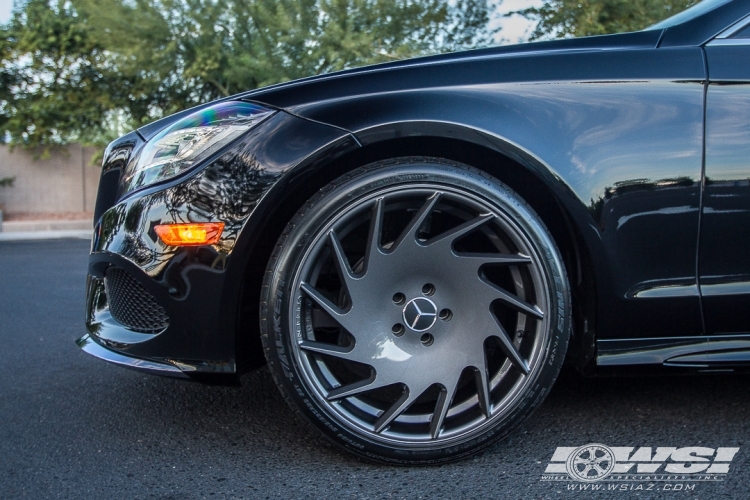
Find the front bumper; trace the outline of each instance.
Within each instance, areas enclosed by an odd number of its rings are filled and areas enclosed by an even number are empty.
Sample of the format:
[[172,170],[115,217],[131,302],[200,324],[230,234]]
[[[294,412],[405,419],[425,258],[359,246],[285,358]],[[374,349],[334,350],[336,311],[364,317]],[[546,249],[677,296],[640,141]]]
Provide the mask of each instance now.
[[[162,375],[188,377],[204,381],[228,382],[251,365],[240,351],[255,349],[254,359],[260,357],[257,314],[252,320],[240,321],[244,287],[248,284],[249,269],[266,263],[252,261],[253,253],[263,237],[264,221],[279,203],[291,173],[313,161],[325,161],[325,156],[354,146],[347,132],[278,112],[250,131],[218,158],[190,174],[132,194],[115,204],[117,179],[128,158],[143,144],[136,138],[128,155],[116,147],[109,150],[119,167],[109,167],[106,157],[98,194],[96,220],[89,264],[86,307],[86,334],[78,342],[84,351],[120,365]],[[198,247],[175,247],[165,245],[154,232],[155,225],[188,222],[223,222],[226,226],[217,244]]]
[[115,351],[105,348],[91,338],[90,334],[86,334],[77,341],[77,345],[85,352],[95,357],[118,365],[127,368],[158,375],[180,378],[189,378],[181,369],[173,365],[146,360],[125,356]]

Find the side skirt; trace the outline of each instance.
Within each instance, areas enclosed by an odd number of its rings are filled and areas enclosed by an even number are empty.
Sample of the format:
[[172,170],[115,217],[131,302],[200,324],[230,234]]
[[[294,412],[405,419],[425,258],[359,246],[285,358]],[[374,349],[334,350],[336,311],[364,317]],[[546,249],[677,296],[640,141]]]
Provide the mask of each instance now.
[[706,371],[745,371],[750,368],[750,334],[725,335],[629,339],[597,340],[597,367],[658,366]]

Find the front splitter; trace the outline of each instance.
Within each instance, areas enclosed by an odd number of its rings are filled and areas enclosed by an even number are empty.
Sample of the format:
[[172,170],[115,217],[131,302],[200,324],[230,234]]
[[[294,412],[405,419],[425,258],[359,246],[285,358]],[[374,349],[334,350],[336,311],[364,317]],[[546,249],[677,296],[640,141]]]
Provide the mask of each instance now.
[[127,356],[104,347],[92,339],[90,335],[86,334],[75,342],[85,352],[98,358],[123,367],[147,373],[176,378],[190,378],[182,371],[173,365]]

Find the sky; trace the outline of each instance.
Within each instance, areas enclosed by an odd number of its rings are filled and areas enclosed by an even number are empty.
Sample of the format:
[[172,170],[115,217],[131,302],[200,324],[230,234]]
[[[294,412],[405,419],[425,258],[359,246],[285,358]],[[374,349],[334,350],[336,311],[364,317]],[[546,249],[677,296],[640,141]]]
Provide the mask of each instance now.
[[13,4],[13,0],[0,0],[0,23],[5,23],[10,20]]
[[[536,7],[541,6],[543,0],[503,0],[496,10],[494,19],[491,26],[499,26],[502,28],[498,36],[501,38],[497,41],[504,44],[513,43],[518,43],[526,40],[534,27],[534,23],[518,15],[507,17],[503,15],[507,13],[520,10],[530,7]],[[1,2],[8,0],[0,0]]]
[[[502,28],[497,41],[501,43],[517,43],[524,40],[528,35],[533,27],[533,23],[519,16],[505,17],[503,15],[510,12],[533,6],[540,6],[543,0],[501,0],[497,9],[492,23],[492,27],[499,26]],[[0,0],[0,24],[10,21],[13,4],[13,0]]]

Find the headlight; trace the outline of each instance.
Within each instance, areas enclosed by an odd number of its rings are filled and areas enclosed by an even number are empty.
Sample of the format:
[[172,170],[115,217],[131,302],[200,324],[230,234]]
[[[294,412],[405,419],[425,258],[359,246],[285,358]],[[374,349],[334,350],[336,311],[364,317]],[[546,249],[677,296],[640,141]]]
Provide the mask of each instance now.
[[224,102],[198,111],[172,124],[153,137],[131,161],[125,170],[122,182],[122,194],[127,193],[139,188],[173,177],[197,165],[237,138],[273,111],[257,105],[241,102]]

